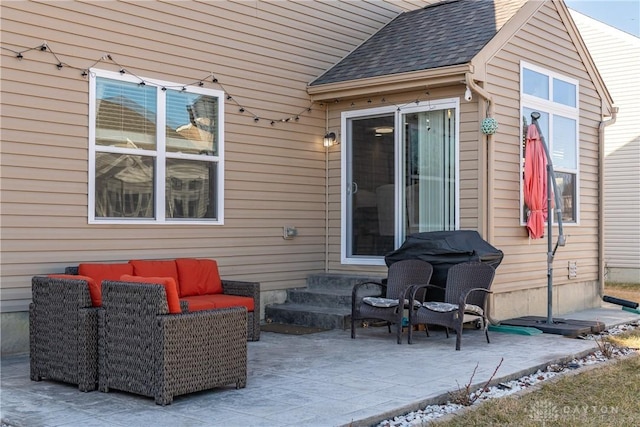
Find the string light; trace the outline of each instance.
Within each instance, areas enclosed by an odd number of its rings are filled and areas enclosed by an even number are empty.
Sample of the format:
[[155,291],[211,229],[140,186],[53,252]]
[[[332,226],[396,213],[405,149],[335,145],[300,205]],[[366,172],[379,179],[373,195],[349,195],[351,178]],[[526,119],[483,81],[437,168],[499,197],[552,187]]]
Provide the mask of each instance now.
[[[128,74],[139,79],[139,86],[144,86],[149,85],[157,87],[152,81],[146,80],[138,76],[134,72],[119,64],[110,53],[105,53],[88,67],[75,67],[61,60],[48,43],[46,41],[34,47],[21,50],[15,50],[0,45],[0,49],[12,52],[19,61],[25,58],[25,54],[31,51],[41,51],[53,56],[56,66],[59,70],[66,68],[79,70],[82,77],[87,78],[90,69],[102,62],[110,62],[117,66],[120,74],[123,75]],[[246,112],[250,114],[256,124],[262,119],[268,121],[273,126],[278,122],[288,123],[292,121],[299,122],[301,114],[313,112],[312,107],[315,101],[310,101],[310,105],[299,112],[282,118],[271,118],[261,116],[253,112],[245,105],[241,105],[226,89],[212,71],[206,78],[197,80],[191,83],[185,85],[167,86],[161,86],[160,88],[163,92],[170,88],[183,91],[187,91],[187,86],[196,86],[203,87],[208,79],[214,84],[216,84],[227,94],[226,99],[234,103],[238,106],[241,113]],[[338,98],[333,101],[338,104]]]

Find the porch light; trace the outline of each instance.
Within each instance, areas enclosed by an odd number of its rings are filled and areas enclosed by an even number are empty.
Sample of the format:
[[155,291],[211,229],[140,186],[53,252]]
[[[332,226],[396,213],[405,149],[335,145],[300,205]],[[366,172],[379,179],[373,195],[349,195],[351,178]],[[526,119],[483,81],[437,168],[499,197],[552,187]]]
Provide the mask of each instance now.
[[333,132],[329,132],[324,136],[323,141],[324,148],[325,147],[330,147],[336,144],[336,134]]

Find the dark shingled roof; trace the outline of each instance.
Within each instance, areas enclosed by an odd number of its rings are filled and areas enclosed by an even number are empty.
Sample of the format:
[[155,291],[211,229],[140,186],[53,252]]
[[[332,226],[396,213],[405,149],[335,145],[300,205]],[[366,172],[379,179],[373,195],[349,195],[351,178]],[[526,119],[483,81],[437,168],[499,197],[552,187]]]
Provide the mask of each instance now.
[[506,21],[513,16],[525,1],[521,0],[452,0],[428,6],[424,8],[401,14],[318,78],[310,83],[311,86],[442,67],[467,63],[491,40]]

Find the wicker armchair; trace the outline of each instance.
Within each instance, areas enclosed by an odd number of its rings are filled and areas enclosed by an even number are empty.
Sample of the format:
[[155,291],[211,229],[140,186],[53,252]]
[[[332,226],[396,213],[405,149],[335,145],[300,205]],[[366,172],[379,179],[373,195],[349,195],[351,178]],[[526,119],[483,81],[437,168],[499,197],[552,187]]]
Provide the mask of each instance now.
[[[487,311],[488,296],[491,292],[490,288],[495,275],[495,269],[488,264],[474,261],[457,264],[449,269],[447,275],[444,302],[424,302],[420,307],[409,309],[409,324],[408,343],[412,343],[413,325],[426,324],[425,332],[429,336],[428,324],[445,326],[447,338],[449,328],[456,330],[456,350],[460,350],[462,332],[464,323],[473,322],[484,329],[487,343],[489,343]],[[412,297],[423,288],[433,287],[435,285],[420,285],[412,287],[411,293]]]
[[[433,270],[432,265],[428,262],[416,259],[396,261],[389,268],[386,283],[380,282],[364,282],[356,284],[352,290],[351,336],[354,340],[356,336],[356,320],[373,319],[383,320],[387,322],[389,333],[391,333],[391,324],[396,324],[397,343],[401,344],[403,318],[405,305],[404,300],[409,297],[408,292],[412,285],[425,284],[429,283]],[[381,298],[369,300],[361,297],[362,290],[372,286],[376,286],[382,289]]]
[[98,381],[98,313],[100,308],[93,308],[86,280],[65,279],[36,276],[32,278],[32,302],[29,307],[30,361],[30,379],[36,381],[44,379],[61,381],[78,385],[79,390],[84,391],[96,390]]
[[171,404],[174,396],[231,384],[239,388],[245,387],[247,378],[247,308],[240,307],[175,314],[168,314],[168,305],[164,287],[160,285],[119,282],[105,280],[102,284],[103,309],[99,319],[100,349],[100,368],[99,389],[104,392],[114,389],[152,397],[158,405]]

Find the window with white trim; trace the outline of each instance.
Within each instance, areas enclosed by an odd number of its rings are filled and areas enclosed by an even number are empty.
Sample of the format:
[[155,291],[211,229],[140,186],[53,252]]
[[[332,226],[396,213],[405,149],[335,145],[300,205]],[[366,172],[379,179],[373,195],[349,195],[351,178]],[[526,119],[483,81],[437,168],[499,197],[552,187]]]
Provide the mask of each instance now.
[[[556,183],[562,205],[562,215],[563,223],[579,223],[579,107],[579,85],[578,81],[534,65],[521,61],[521,104],[523,133],[522,158],[524,162],[524,140],[526,133],[526,128],[531,122],[531,112],[540,112],[538,121],[543,137],[548,147],[556,177]],[[523,225],[526,220],[528,213],[527,205],[523,203]]]
[[89,152],[89,223],[188,223],[223,224],[223,139],[224,95],[222,91],[148,79],[127,74],[92,69],[90,73]]

